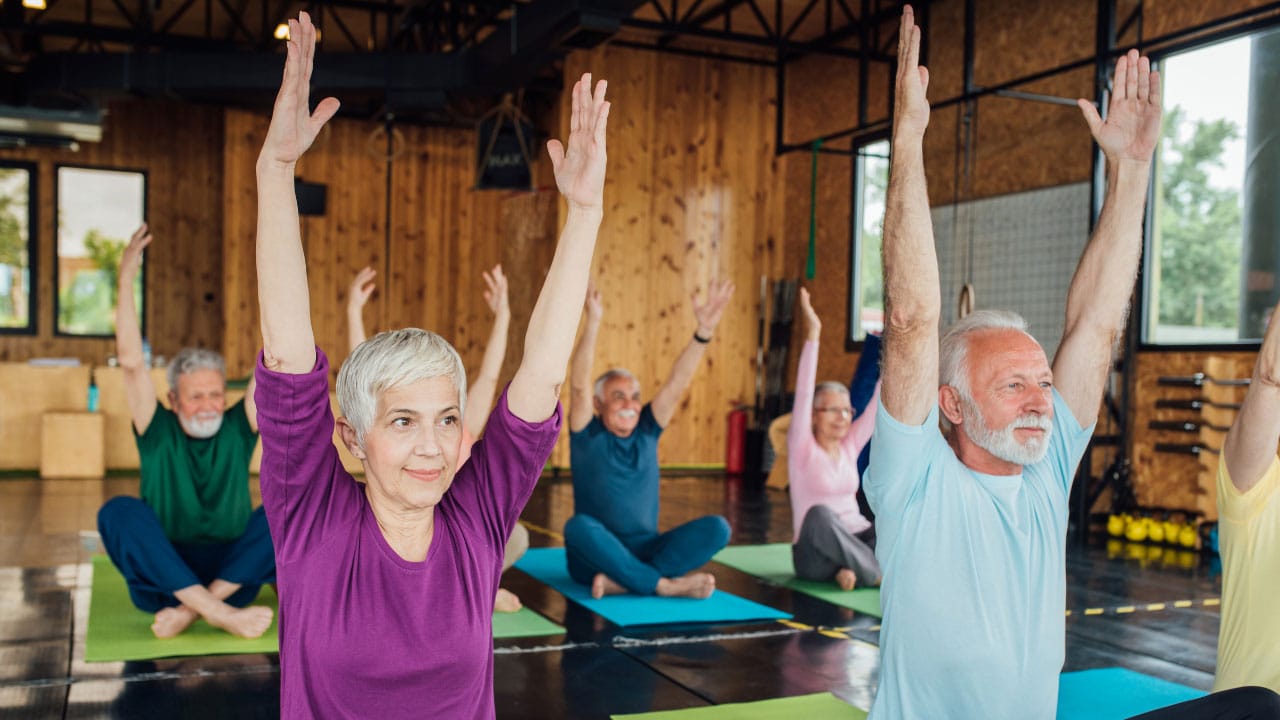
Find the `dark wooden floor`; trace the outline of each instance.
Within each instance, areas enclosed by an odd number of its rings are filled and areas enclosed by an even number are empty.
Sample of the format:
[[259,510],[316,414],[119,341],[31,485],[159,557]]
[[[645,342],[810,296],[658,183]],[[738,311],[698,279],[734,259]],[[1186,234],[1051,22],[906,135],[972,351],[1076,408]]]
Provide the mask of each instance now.
[[[531,607],[568,629],[561,636],[496,641],[494,669],[498,718],[604,718],[608,715],[736,702],[829,691],[862,708],[869,707],[878,678],[878,620],[761,582],[736,570],[714,566],[720,588],[792,613],[802,628],[775,623],[631,630],[616,627],[515,570],[503,579]],[[137,493],[136,478],[99,481],[0,479],[0,718],[245,718],[278,716],[278,658],[274,655],[204,657],[128,663],[84,663],[83,646],[88,604],[89,556],[97,549],[93,518],[102,501],[115,495]],[[1195,553],[1099,541],[1086,548],[1073,548],[1068,557],[1067,670],[1121,666],[1202,689],[1210,688],[1215,660],[1220,582],[1209,560]],[[661,525],[665,528],[706,513],[723,513],[733,525],[735,544],[790,541],[790,515],[786,493],[751,489],[731,478],[705,476],[664,478]],[[560,544],[558,532],[573,510],[569,482],[549,479],[542,483],[523,516],[535,546]]]

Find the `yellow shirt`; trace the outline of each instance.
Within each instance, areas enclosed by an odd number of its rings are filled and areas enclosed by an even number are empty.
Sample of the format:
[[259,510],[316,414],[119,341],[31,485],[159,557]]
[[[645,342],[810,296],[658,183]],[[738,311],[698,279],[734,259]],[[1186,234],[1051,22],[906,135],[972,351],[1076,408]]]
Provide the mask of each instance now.
[[1257,684],[1280,692],[1280,523],[1280,458],[1276,458],[1256,486],[1241,494],[1231,482],[1224,460],[1220,460],[1218,474],[1219,538],[1223,572],[1223,589],[1215,691]]

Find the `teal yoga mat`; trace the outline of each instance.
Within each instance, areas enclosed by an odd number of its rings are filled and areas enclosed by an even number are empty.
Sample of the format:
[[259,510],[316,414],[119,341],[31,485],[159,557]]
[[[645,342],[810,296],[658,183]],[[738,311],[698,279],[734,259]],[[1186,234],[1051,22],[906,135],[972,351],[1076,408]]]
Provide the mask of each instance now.
[[799,579],[795,577],[791,554],[791,545],[786,543],[761,545],[733,546],[724,549],[713,558],[717,562],[785,587],[864,614],[882,618],[879,588],[865,588],[843,591],[832,582],[817,582]]
[[1205,692],[1123,668],[1103,668],[1061,674],[1059,691],[1057,720],[1121,720],[1159,708],[1205,696]]
[[598,599],[591,598],[589,587],[574,582],[568,574],[564,548],[539,548],[529,550],[514,566],[559,591],[567,598],[589,609],[619,626],[638,626],[668,624],[745,622],[790,618],[788,614],[719,590],[706,600],[630,595],[613,595]]
[[611,716],[615,720],[794,720],[798,718],[806,718],[810,720],[865,720],[867,713],[844,702],[830,693],[818,693],[809,695],[742,703],[726,704],[686,709]]

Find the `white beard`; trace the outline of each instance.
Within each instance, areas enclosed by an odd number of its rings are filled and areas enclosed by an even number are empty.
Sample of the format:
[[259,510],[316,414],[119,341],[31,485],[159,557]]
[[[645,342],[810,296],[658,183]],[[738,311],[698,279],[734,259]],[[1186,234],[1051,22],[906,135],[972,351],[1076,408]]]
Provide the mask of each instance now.
[[[1023,466],[1033,464],[1043,459],[1048,451],[1048,435],[1052,432],[1053,422],[1051,418],[1036,414],[1027,414],[1017,417],[1007,426],[998,430],[989,429],[976,403],[962,397],[961,404],[963,430],[972,442],[1001,460]],[[1015,437],[1014,431],[1020,428],[1039,428],[1046,435],[1021,442]]]
[[197,439],[208,439],[217,434],[223,421],[223,413],[210,413],[208,414],[199,414],[188,417],[179,415],[180,424],[188,435]]
[[624,409],[617,411],[616,416],[625,420],[631,420],[637,417],[638,413],[635,409]]

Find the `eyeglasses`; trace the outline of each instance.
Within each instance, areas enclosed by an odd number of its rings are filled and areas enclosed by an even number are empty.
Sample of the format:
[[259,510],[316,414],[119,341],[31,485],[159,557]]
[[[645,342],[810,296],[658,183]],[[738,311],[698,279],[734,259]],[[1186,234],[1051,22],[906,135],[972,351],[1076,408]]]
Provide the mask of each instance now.
[[852,408],[846,407],[829,407],[825,408],[814,408],[814,413],[831,413],[838,414],[845,418],[852,418],[853,414]]

